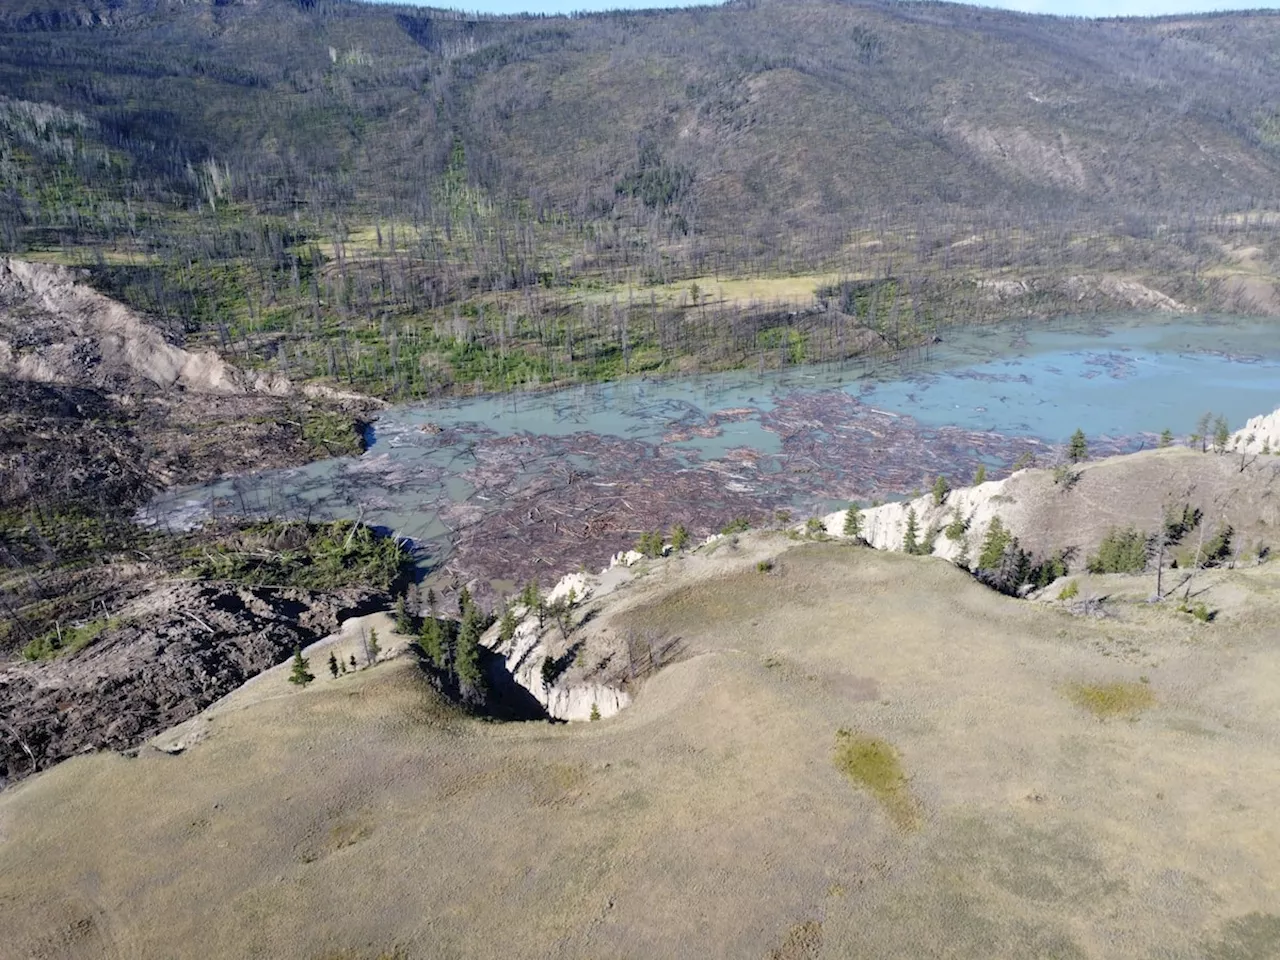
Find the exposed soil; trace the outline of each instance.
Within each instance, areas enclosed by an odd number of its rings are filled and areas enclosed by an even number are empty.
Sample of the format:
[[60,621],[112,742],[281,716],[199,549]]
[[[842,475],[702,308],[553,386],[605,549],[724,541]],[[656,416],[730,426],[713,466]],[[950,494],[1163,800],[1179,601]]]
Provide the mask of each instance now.
[[133,511],[165,486],[299,463],[362,448],[362,419],[375,403],[330,391],[297,387],[281,377],[243,373],[211,353],[190,353],[181,346],[181,330],[162,329],[83,284],[75,270],[0,259],[0,665],[40,636],[98,622],[108,624],[85,650],[49,662],[11,663],[0,672],[0,786],[86,749],[134,747],[148,736],[190,715],[336,625],[340,617],[389,600],[375,591],[323,594],[165,582],[166,566],[153,561],[156,534],[139,534],[130,523]]
[[0,673],[0,787],[81,752],[99,749],[129,750],[160,731],[186,719],[293,652],[336,629],[342,619],[387,606],[387,596],[353,590],[324,595],[308,591],[234,587],[204,583],[165,582],[113,609],[112,615],[117,624],[80,654],[44,663],[13,663]]

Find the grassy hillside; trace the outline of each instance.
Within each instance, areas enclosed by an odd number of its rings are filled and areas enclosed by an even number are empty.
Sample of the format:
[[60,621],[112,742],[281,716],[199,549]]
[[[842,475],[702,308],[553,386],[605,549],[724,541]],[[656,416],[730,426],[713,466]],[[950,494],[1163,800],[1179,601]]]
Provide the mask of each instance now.
[[[1168,306],[1280,313],[1273,211],[1280,207],[1279,16],[1262,12],[1098,23],[927,3],[750,2],[687,10],[547,18],[469,19],[457,13],[347,2],[19,2],[0,12],[0,249],[93,267],[95,284],[243,364],[350,383],[387,397],[605,378],[626,373],[793,362],[912,347],[948,326],[1016,316]],[[743,280],[777,281],[743,296]]]
[[1211,625],[1144,602],[1119,605],[1103,621],[997,596],[948,563],[841,546],[751,538],[675,561],[615,594],[574,636],[590,665],[629,633],[682,638],[687,656],[639,685],[634,706],[603,722],[497,725],[469,719],[443,704],[409,660],[331,678],[314,652],[315,683],[298,692],[283,665],[238,693],[197,724],[128,760],[111,754],[75,758],[0,795],[0,917],[17,956],[91,958],[113,955],[375,957],[683,956],[700,952],[781,957],[1097,958],[1149,954],[1178,959],[1272,957],[1280,944],[1275,863],[1280,844],[1267,816],[1276,790],[1276,570],[1216,572],[1209,600],[1225,612]]

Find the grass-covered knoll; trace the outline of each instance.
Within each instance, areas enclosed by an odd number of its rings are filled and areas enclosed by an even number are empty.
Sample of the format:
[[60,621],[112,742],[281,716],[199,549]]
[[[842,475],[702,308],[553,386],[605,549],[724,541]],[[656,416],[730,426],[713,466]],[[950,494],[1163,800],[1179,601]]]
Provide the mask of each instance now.
[[[602,722],[493,724],[448,708],[411,658],[331,676],[324,652],[310,656],[315,681],[299,692],[284,662],[163,742],[178,756],[145,747],[133,758],[80,756],[0,793],[0,923],[9,956],[99,960],[107,935],[136,955],[171,958],[375,956],[398,944],[405,957],[783,957],[918,958],[941,943],[949,960],[1103,959],[1118,956],[1255,960],[1275,954],[1280,834],[1260,827],[1280,788],[1274,753],[1280,567],[1208,571],[1202,579],[1210,602],[1249,604],[1215,626],[1214,643],[1186,642],[1204,632],[1186,617],[1169,617],[1139,601],[1109,619],[1066,618],[1058,608],[1008,601],[949,564],[749,532],[719,547],[648,562],[650,574],[585,601],[573,633],[551,653],[583,643],[568,682],[629,673],[624,637],[682,637],[687,654],[631,686],[632,705]],[[1100,722],[1058,692],[1068,683],[1125,681],[1140,668],[1175,701],[1142,723]],[[902,830],[877,796],[905,805],[905,775],[920,811],[918,829]],[[1118,662],[1117,649],[1136,649],[1142,665]],[[770,577],[755,572],[763,557],[780,559]],[[91,903],[82,898],[83,877],[97,876]],[[357,634],[338,649],[362,654]]]
[[184,550],[186,576],[254,585],[286,586],[323,590],[359,585],[389,591],[404,574],[410,553],[396,538],[380,535],[367,525],[346,521],[325,522],[267,521],[220,533],[209,542],[206,535],[197,535],[199,542]]

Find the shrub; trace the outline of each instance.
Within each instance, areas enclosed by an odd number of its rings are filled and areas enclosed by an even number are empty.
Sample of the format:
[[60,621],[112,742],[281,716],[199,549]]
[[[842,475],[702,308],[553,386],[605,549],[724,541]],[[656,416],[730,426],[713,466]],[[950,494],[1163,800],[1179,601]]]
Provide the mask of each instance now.
[[962,540],[968,531],[969,527],[969,520],[956,510],[953,515],[952,519],[944,529],[944,534],[949,541],[958,542]]
[[1078,581],[1071,580],[1063,587],[1058,596],[1058,600],[1063,601],[1067,601],[1076,598],[1080,593]]
[[726,536],[746,532],[750,529],[750,523],[746,518],[738,517],[731,521],[722,528],[721,534]]
[[806,522],[805,531],[807,536],[814,537],[824,534],[826,529],[824,522],[821,518],[815,517],[811,517]]
[[768,573],[774,569],[774,561],[767,559],[766,560],[762,560],[757,563],[757,571],[761,573]]

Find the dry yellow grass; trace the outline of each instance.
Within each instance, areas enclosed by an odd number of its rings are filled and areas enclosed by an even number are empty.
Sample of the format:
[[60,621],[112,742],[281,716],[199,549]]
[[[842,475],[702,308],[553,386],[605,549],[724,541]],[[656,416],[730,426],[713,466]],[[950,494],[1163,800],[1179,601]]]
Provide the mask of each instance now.
[[[682,638],[687,656],[646,682],[630,709],[601,723],[498,725],[469,720],[440,705],[404,659],[295,692],[281,674],[265,678],[252,700],[228,703],[207,722],[207,738],[175,757],[145,748],[135,760],[106,755],[77,758],[0,796],[0,923],[5,957],[54,957],[729,957],[982,958],[1166,957],[1253,960],[1280,952],[1280,827],[1272,813],[1280,785],[1280,653],[1274,642],[1280,572],[1261,567],[1222,581],[1249,604],[1209,627],[1138,607],[1101,622],[991,594],[945,562],[750,535],[713,553],[674,560],[618,591],[584,630],[589,656],[604,656],[612,639],[636,628]],[[1073,682],[1138,684],[1147,675],[1160,700],[1127,723],[1102,723],[1061,694]],[[879,745],[855,787],[832,759],[839,730]],[[908,774],[915,829],[905,832],[885,810]],[[776,561],[767,578],[755,570],[765,556]]]

